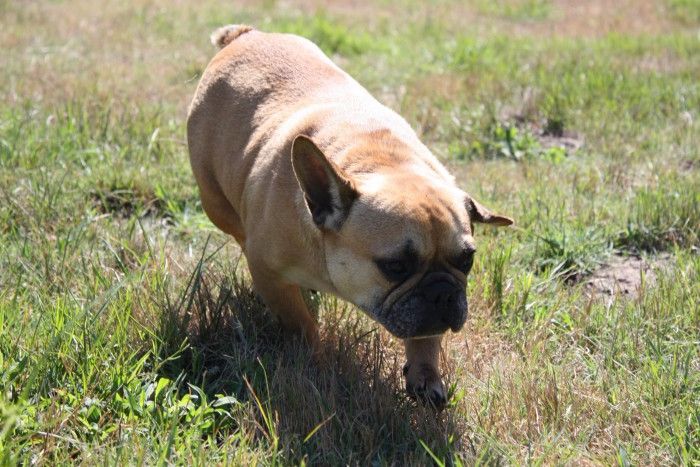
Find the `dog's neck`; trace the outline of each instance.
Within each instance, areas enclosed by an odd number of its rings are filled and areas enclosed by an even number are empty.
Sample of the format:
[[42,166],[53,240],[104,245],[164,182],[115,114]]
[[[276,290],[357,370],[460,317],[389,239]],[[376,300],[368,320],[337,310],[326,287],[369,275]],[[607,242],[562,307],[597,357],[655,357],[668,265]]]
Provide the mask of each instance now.
[[387,128],[367,130],[359,128],[354,131],[344,131],[343,137],[319,135],[315,139],[326,156],[336,164],[350,178],[363,177],[369,174],[386,173],[395,173],[409,167],[414,171],[417,165],[432,175],[451,180],[451,177],[440,163],[432,155],[428,149],[421,145],[417,148],[405,141],[395,132]]

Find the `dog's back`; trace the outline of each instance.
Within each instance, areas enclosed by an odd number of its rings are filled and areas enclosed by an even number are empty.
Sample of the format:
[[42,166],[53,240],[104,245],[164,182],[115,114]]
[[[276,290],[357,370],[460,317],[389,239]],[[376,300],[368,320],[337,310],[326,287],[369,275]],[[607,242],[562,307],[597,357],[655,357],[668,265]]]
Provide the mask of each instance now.
[[209,191],[212,180],[235,187],[228,195],[232,205],[238,208],[245,180],[254,163],[260,164],[264,158],[263,146],[274,140],[274,133],[289,122],[290,117],[302,108],[310,109],[309,103],[320,101],[312,95],[335,81],[341,89],[354,81],[334,64],[312,43],[304,38],[287,34],[264,33],[247,26],[229,26],[217,30],[212,36],[212,42],[221,48],[208,65],[201,79],[189,110],[187,126],[191,163],[200,188]]
[[267,33],[258,31],[249,26],[237,25],[223,27],[214,32],[211,37],[212,43],[221,49],[212,59],[203,75],[190,111],[195,111],[198,105],[207,94],[209,88],[224,84],[228,85],[228,90],[241,101],[235,103],[240,113],[240,106],[250,106],[261,111],[268,103],[276,105],[276,110],[287,104],[298,100],[332,82],[341,82],[345,84],[353,79],[331,62],[316,45],[304,38],[289,34]]
[[[434,173],[443,180],[451,178],[418,138],[403,118],[374,99],[360,84],[339,68],[312,42],[296,35],[260,32],[247,26],[227,26],[212,34],[212,42],[221,48],[209,64],[202,77],[191,106],[188,121],[188,140],[191,164],[200,189],[204,209],[218,227],[234,236],[244,247],[246,238],[262,226],[299,223],[297,210],[303,206],[303,199],[291,166],[290,154],[292,141],[299,134],[308,134],[327,156],[341,167],[356,167],[366,172],[389,169],[409,163],[422,169],[424,174]],[[285,214],[269,211],[271,205],[284,207]],[[269,222],[258,222],[265,217]],[[256,214],[249,219],[248,213]]]

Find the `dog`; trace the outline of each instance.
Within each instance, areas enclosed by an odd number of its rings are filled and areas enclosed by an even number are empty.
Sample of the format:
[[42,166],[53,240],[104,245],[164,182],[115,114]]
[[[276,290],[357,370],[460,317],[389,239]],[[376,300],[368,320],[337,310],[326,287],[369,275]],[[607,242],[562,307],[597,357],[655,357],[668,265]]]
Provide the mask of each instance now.
[[285,328],[300,333],[317,352],[319,343],[318,327],[303,298],[303,288],[329,293],[351,302],[405,343],[407,364],[403,367],[408,393],[442,407],[448,398],[439,370],[440,339],[447,330],[460,331],[467,317],[466,284],[476,250],[472,223],[508,226],[514,220],[492,212],[463,191],[402,117],[378,102],[362,86],[332,62],[313,42],[292,34],[265,33],[245,25],[230,25],[213,32],[212,43],[220,48],[203,73],[190,107],[186,124],[191,166],[200,191],[202,207],[215,226],[234,237],[246,257],[255,290]]

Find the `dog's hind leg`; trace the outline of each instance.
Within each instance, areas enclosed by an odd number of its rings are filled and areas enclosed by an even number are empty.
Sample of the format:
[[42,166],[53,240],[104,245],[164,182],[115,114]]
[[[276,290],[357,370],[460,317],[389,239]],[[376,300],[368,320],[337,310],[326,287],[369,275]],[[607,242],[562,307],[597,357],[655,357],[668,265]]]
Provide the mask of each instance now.
[[218,228],[234,237],[242,249],[244,249],[246,239],[241,220],[239,216],[228,201],[219,187],[213,184],[208,184],[207,188],[199,190],[203,209],[209,218]]

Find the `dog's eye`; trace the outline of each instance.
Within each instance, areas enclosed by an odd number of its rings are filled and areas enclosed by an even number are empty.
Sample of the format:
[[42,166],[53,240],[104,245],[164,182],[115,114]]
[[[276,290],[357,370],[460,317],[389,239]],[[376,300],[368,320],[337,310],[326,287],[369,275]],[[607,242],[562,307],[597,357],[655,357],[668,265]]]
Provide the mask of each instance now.
[[466,249],[462,251],[462,252],[453,264],[456,268],[466,275],[468,275],[473,265],[475,250],[471,249]]
[[382,273],[391,281],[399,281],[405,279],[413,272],[414,266],[412,261],[401,259],[390,259],[388,260],[376,260],[375,262]]

